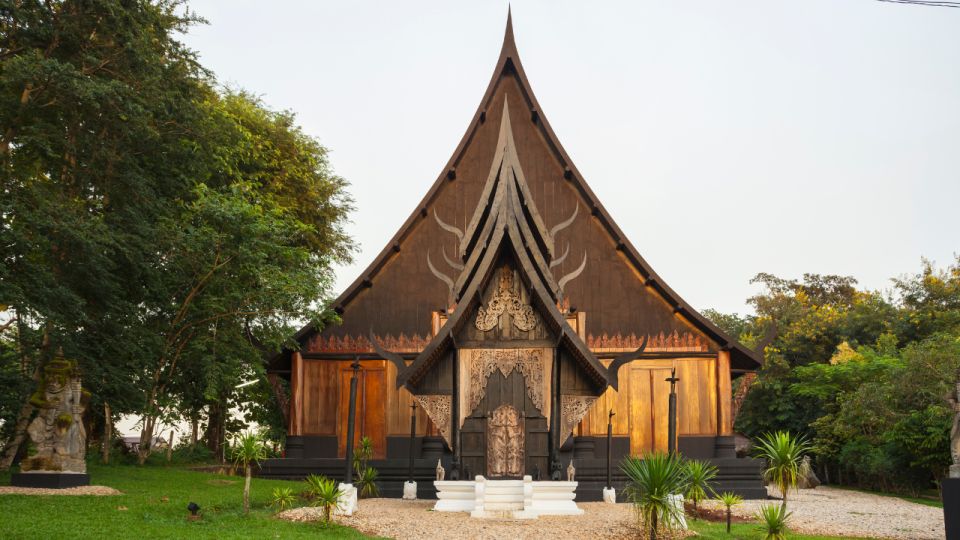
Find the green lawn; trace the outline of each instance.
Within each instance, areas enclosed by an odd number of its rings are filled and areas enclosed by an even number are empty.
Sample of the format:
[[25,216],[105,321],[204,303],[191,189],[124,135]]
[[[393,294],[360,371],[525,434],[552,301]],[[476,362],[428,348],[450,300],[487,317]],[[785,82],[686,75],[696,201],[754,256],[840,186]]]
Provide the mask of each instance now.
[[[115,466],[92,465],[89,470],[93,484],[110,486],[124,492],[118,496],[32,496],[0,495],[0,538],[151,538],[365,538],[353,529],[341,527],[324,528],[315,523],[294,523],[274,519],[272,510],[266,506],[274,486],[298,486],[293,482],[253,479],[250,514],[246,517],[242,511],[242,478],[194,472],[176,467],[119,465]],[[191,500],[200,505],[203,518],[201,522],[187,522],[187,505]],[[0,473],[0,485],[9,485],[9,473]],[[161,502],[161,497],[168,497],[170,502]]]
[[[726,523],[715,523],[688,518],[688,526],[699,534],[698,539],[715,540],[763,540],[766,535],[758,523],[732,523],[731,534],[726,533]],[[787,537],[791,540],[837,540],[842,537],[808,535],[789,533]],[[843,537],[845,540],[850,540],[855,537]]]

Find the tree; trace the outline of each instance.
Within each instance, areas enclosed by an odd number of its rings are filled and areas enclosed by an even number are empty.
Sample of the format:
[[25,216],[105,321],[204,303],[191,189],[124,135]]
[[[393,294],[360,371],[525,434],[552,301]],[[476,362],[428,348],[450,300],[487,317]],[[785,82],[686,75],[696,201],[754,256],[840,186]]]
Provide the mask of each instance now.
[[782,497],[782,506],[786,509],[789,490],[796,486],[798,479],[800,466],[803,456],[810,448],[806,440],[802,437],[793,436],[789,432],[781,431],[774,433],[767,434],[758,441],[756,449],[757,457],[767,460],[767,467],[764,473],[764,478],[778,487]]
[[252,471],[251,464],[259,464],[260,461],[267,458],[267,451],[262,438],[259,434],[250,432],[239,436],[235,441],[232,452],[232,456],[234,465],[243,469],[245,477],[243,496],[243,503],[244,513],[249,513],[249,500]]
[[619,466],[628,478],[628,484],[624,492],[626,497],[634,506],[645,530],[649,530],[650,540],[656,540],[659,528],[674,528],[683,511],[681,503],[679,508],[673,503],[673,497],[682,492],[687,483],[687,470],[678,454],[673,453],[655,452],[640,457],[628,455]]

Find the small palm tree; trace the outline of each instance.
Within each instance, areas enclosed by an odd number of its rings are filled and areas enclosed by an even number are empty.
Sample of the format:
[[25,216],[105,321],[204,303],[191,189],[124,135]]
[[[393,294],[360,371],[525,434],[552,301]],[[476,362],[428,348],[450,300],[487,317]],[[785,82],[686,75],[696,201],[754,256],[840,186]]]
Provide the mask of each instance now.
[[726,507],[726,532],[729,534],[731,530],[732,507],[740,504],[744,501],[742,497],[732,492],[725,492],[720,494],[718,498],[721,503]]
[[379,491],[376,482],[378,475],[377,470],[372,467],[367,467],[358,472],[357,483],[360,498],[375,497],[379,497]]
[[757,445],[757,457],[766,459],[768,466],[764,473],[765,481],[774,483],[782,493],[783,506],[786,507],[788,491],[796,486],[798,479],[803,455],[810,450],[810,445],[803,436],[794,436],[786,431],[780,431],[773,433],[768,433],[761,437]]
[[717,475],[717,468],[711,464],[705,461],[695,460],[690,460],[685,463],[687,482],[686,490],[684,494],[686,498],[692,500],[695,514],[699,515],[698,508],[698,502],[708,498],[714,492],[711,483]]
[[344,491],[339,488],[335,480],[321,476],[311,475],[306,478],[308,486],[308,491],[312,498],[312,505],[321,507],[323,510],[323,518],[322,520],[325,525],[330,523],[332,509],[336,507]]
[[759,508],[757,515],[766,534],[763,540],[786,540],[787,527],[788,521],[792,513],[787,512],[784,504],[779,505],[764,505]]
[[291,488],[287,487],[277,487],[272,491],[271,505],[277,508],[279,513],[280,512],[293,505],[296,499]]
[[373,454],[372,440],[369,437],[365,436],[360,439],[354,451],[353,458],[353,465],[355,472],[359,475],[363,470],[367,468],[367,463]]
[[245,478],[243,496],[243,503],[244,513],[249,513],[249,504],[252,470],[251,465],[267,458],[267,448],[261,436],[258,433],[248,432],[237,437],[233,446],[232,451],[233,462],[235,466],[244,468]]
[[624,494],[633,505],[644,527],[649,528],[651,540],[656,540],[659,527],[673,528],[683,514],[682,506],[678,509],[673,502],[671,496],[682,492],[687,482],[687,472],[679,455],[660,452],[645,454],[642,459],[635,456],[626,456],[620,466],[621,470],[628,476],[629,482]]

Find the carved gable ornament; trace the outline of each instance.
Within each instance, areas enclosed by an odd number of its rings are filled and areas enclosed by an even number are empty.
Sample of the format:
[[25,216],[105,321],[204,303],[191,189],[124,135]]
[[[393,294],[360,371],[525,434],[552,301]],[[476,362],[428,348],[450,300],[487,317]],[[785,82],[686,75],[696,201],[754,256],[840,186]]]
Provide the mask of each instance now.
[[513,287],[513,272],[509,267],[500,268],[497,290],[486,308],[481,306],[478,311],[475,325],[478,330],[486,332],[495,328],[504,312],[512,316],[513,324],[521,331],[530,331],[537,327],[537,317],[532,307],[528,304],[524,303]]
[[440,431],[443,438],[451,448],[453,447],[450,434],[451,426],[451,409],[452,399],[450,395],[440,394],[434,395],[413,395],[420,405],[434,424]]
[[560,446],[562,446],[571,435],[574,428],[583,418],[596,400],[598,396],[561,395],[561,439]]

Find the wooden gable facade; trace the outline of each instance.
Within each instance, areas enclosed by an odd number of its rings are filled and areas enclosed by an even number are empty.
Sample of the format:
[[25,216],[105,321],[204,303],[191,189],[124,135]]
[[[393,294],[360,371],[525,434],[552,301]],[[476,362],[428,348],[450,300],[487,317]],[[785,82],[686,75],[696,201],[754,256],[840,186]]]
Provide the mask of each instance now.
[[[408,457],[411,405],[416,402],[416,459],[447,461],[466,473],[508,477],[547,472],[575,456],[588,465],[602,454],[610,410],[617,456],[667,448],[667,376],[677,370],[679,448],[702,457],[732,458],[732,379],[758,368],[761,358],[732,339],[689,306],[652,270],[606,212],[563,149],[538,104],[521,66],[509,17],[502,49],[491,82],[460,144],[424,198],[378,257],[333,304],[343,323],[319,331],[309,326],[296,335],[301,350],[283,352],[271,361],[270,374],[289,380],[287,458],[334,460],[344,458],[350,363],[360,359],[356,436],[369,436],[382,466]],[[520,433],[523,445],[518,460],[494,462],[492,441],[505,432]],[[281,472],[281,459],[266,468]]]

